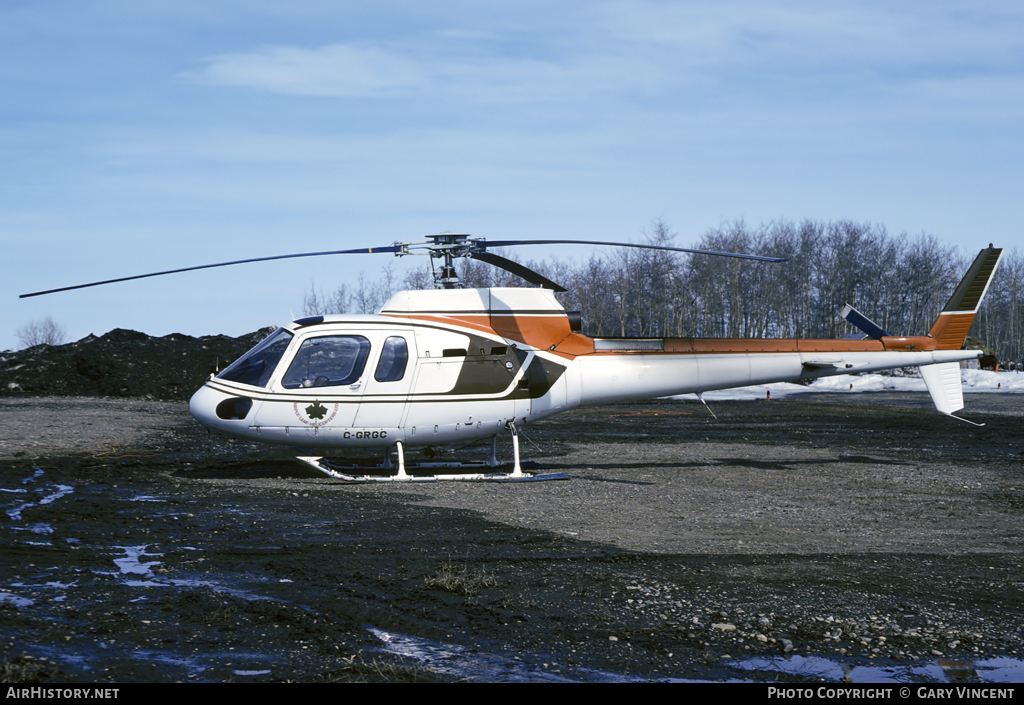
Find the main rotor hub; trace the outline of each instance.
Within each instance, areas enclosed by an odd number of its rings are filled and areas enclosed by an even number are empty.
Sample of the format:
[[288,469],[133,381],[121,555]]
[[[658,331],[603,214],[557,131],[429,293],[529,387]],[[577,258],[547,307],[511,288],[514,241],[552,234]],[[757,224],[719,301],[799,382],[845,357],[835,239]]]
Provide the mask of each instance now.
[[[477,244],[478,240],[471,240],[469,235],[464,233],[445,233],[425,236],[432,242],[429,248],[435,285],[440,288],[449,289],[464,287],[455,268],[454,259],[470,257],[474,251],[483,251],[481,247]],[[433,259],[443,260],[438,266],[434,266]]]

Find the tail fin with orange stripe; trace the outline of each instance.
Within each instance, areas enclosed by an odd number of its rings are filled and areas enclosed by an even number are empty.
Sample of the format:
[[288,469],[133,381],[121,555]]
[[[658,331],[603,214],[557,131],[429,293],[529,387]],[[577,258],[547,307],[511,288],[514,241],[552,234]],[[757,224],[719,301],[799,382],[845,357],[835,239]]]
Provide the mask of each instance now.
[[971,325],[991,282],[1002,254],[1002,249],[990,247],[981,251],[934,323],[928,335],[936,340],[936,350],[958,350],[962,348]]
[[[936,341],[936,350],[960,350],[963,346],[972,323],[990,284],[1002,254],[1002,249],[990,247],[981,251],[943,309],[928,334]],[[927,389],[938,411],[951,417],[975,425],[982,425],[954,416],[953,412],[963,408],[963,396],[959,362],[949,361],[919,367]]]

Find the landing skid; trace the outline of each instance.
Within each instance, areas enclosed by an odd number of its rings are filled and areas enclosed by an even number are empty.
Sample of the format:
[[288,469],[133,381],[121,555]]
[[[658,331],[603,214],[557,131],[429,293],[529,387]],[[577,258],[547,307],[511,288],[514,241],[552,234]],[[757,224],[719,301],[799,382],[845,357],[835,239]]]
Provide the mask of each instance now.
[[[518,435],[514,424],[510,422],[508,426],[512,433],[514,460],[511,465],[499,463],[496,458],[496,436],[492,441],[490,460],[482,462],[426,462],[410,464],[407,468],[404,458],[404,451],[402,442],[396,442],[398,463],[397,472],[391,475],[377,474],[353,474],[369,466],[332,460],[316,456],[299,456],[297,459],[330,477],[352,484],[391,482],[432,482],[441,481],[484,482],[527,482],[569,479],[564,473],[532,474],[523,472],[519,456]],[[410,474],[407,470],[418,471],[438,469],[493,470],[500,467],[510,467],[512,471],[508,473],[492,472],[467,472],[444,474]],[[390,470],[395,469],[388,451],[382,464],[372,467],[377,470]],[[527,466],[537,466],[537,463],[527,462]]]
[[[366,468],[333,461],[327,458],[311,456],[301,456],[297,459],[328,476],[346,483],[355,484],[378,483],[455,481],[476,482],[530,482],[552,480],[565,480],[569,477],[562,473],[534,474],[523,472],[466,472],[442,474],[419,474],[420,472],[435,469],[490,470],[496,469],[484,463],[424,463],[410,464],[405,471],[390,475],[378,474],[354,474]],[[375,468],[383,470],[388,469],[382,465]]]

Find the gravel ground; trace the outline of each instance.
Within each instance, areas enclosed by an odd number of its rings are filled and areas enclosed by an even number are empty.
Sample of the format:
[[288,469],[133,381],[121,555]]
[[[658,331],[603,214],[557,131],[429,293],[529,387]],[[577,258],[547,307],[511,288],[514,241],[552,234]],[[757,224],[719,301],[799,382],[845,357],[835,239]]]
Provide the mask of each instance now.
[[604,406],[574,411],[525,428],[524,454],[570,480],[527,484],[424,483],[351,486],[316,475],[279,450],[213,436],[190,420],[185,403],[117,399],[14,397],[0,399],[0,498],[4,537],[0,567],[0,660],[6,681],[439,680],[850,679],[852,673],[932,680],[994,679],[990,666],[1002,657],[1020,679],[1024,594],[1021,516],[1024,511],[1024,437],[1020,432],[1021,396],[972,393],[963,416],[988,424],[978,429],[935,414],[925,393],[798,396],[778,401],[713,403],[717,421],[698,403],[672,402]]

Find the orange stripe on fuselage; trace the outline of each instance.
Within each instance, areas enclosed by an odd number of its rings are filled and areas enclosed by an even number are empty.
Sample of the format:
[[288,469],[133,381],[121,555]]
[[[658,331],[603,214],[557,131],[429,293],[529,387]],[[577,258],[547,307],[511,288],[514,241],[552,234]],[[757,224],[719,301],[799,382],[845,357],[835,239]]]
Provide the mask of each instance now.
[[496,333],[490,324],[490,318],[487,314],[473,315],[461,314],[457,316],[450,316],[433,314],[382,313],[381,315],[396,318],[418,320],[435,323],[447,326],[457,326],[469,328],[482,332],[492,334]]
[[886,337],[881,339],[851,340],[821,339],[744,339],[722,338],[664,338],[664,350],[655,352],[647,351],[599,351],[594,353],[602,355],[641,354],[648,355],[671,354],[741,354],[867,352],[892,351],[927,351],[935,348],[933,340],[925,336],[910,337]]
[[437,314],[382,314],[397,317],[426,321],[441,324],[455,325],[497,335],[506,339],[522,343],[536,349],[549,350],[563,357],[569,358],[595,351],[593,339],[572,332],[567,317],[563,315],[538,315],[484,314],[449,315]]
[[481,313],[451,315],[429,314],[405,314],[399,317],[459,326],[493,334],[568,358],[585,355],[744,354],[873,352],[883,351],[926,351],[936,349],[936,339],[925,336],[903,337],[884,337],[880,339],[850,340],[824,339],[750,339],[728,338],[665,338],[663,351],[649,351],[595,350],[594,339],[571,331],[567,317],[557,315],[518,315]]

